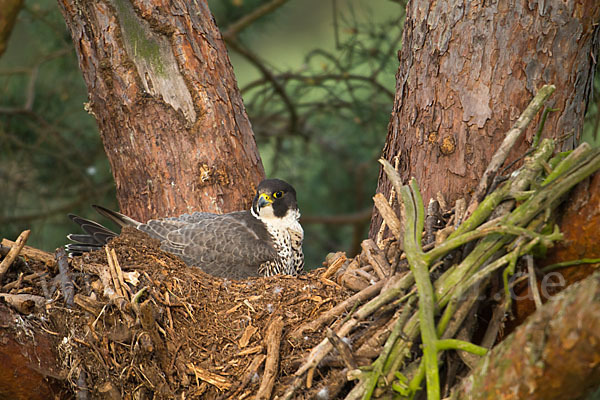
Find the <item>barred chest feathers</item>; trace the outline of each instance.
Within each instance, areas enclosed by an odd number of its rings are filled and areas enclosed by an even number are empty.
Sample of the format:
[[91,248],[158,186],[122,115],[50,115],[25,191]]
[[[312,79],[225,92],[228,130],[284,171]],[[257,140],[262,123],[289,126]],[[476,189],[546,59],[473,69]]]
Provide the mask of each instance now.
[[277,261],[272,261],[263,264],[260,268],[266,276],[271,276],[277,274],[287,274],[295,276],[299,274],[303,270],[304,264],[304,257],[302,249],[302,245],[304,234],[303,229],[298,220],[301,213],[297,210],[289,210],[287,214],[282,218],[261,218],[273,240],[274,244],[279,256]]

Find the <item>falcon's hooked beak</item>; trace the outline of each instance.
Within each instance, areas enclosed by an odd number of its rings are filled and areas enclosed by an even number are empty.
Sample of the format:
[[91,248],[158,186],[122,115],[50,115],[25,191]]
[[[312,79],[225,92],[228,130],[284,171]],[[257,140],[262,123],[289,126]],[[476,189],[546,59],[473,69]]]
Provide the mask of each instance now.
[[258,210],[266,206],[270,206],[273,202],[273,199],[269,195],[265,193],[261,193],[259,196],[257,204]]

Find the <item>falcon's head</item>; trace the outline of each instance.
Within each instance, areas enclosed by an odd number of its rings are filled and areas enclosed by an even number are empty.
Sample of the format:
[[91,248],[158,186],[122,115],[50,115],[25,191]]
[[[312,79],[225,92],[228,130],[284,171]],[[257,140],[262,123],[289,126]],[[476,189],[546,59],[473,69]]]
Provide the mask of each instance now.
[[299,215],[295,189],[291,185],[284,181],[277,179],[266,179],[259,184],[256,195],[254,198],[252,206],[252,213],[261,220],[268,220],[274,218],[282,218],[293,215],[297,219]]
[[271,238],[269,242],[277,252],[278,257],[261,265],[258,271],[267,276],[281,273],[295,275],[302,273],[304,262],[302,247],[304,233],[299,221],[300,214],[297,203],[296,192],[292,186],[280,179],[268,179],[262,181],[258,186],[251,210],[252,215],[262,222]]

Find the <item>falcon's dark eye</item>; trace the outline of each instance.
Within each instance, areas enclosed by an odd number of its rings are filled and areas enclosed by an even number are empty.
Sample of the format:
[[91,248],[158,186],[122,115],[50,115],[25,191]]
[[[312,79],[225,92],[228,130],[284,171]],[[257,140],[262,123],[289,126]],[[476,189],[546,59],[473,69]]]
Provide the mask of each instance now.
[[283,192],[282,191],[278,191],[274,193],[273,192],[273,196],[275,199],[280,198],[283,196]]

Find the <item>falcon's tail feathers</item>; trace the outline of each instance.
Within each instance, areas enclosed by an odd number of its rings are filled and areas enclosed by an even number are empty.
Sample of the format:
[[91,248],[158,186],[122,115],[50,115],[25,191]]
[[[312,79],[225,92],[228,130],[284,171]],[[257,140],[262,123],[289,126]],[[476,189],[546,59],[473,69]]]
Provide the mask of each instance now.
[[125,215],[98,205],[91,205],[99,214],[104,216],[111,220],[117,224],[121,227],[130,226],[138,228],[142,223],[131,218]]
[[80,255],[81,253],[100,249],[111,238],[117,236],[116,233],[101,225],[95,222],[78,216],[73,214],[68,214],[70,219],[81,227],[85,234],[71,234],[67,235],[68,239],[74,242],[66,245],[65,248],[70,255]]
[[[118,234],[98,223],[94,221],[83,218],[73,214],[69,214],[69,218],[81,227],[85,234],[73,234],[67,235],[68,239],[74,242],[66,245],[65,248],[70,255],[80,255],[85,252],[101,249],[106,244],[108,240],[118,235]],[[137,228],[141,225],[141,223],[123,214],[119,213],[98,205],[91,205],[100,215],[107,217],[121,227],[130,226]]]

